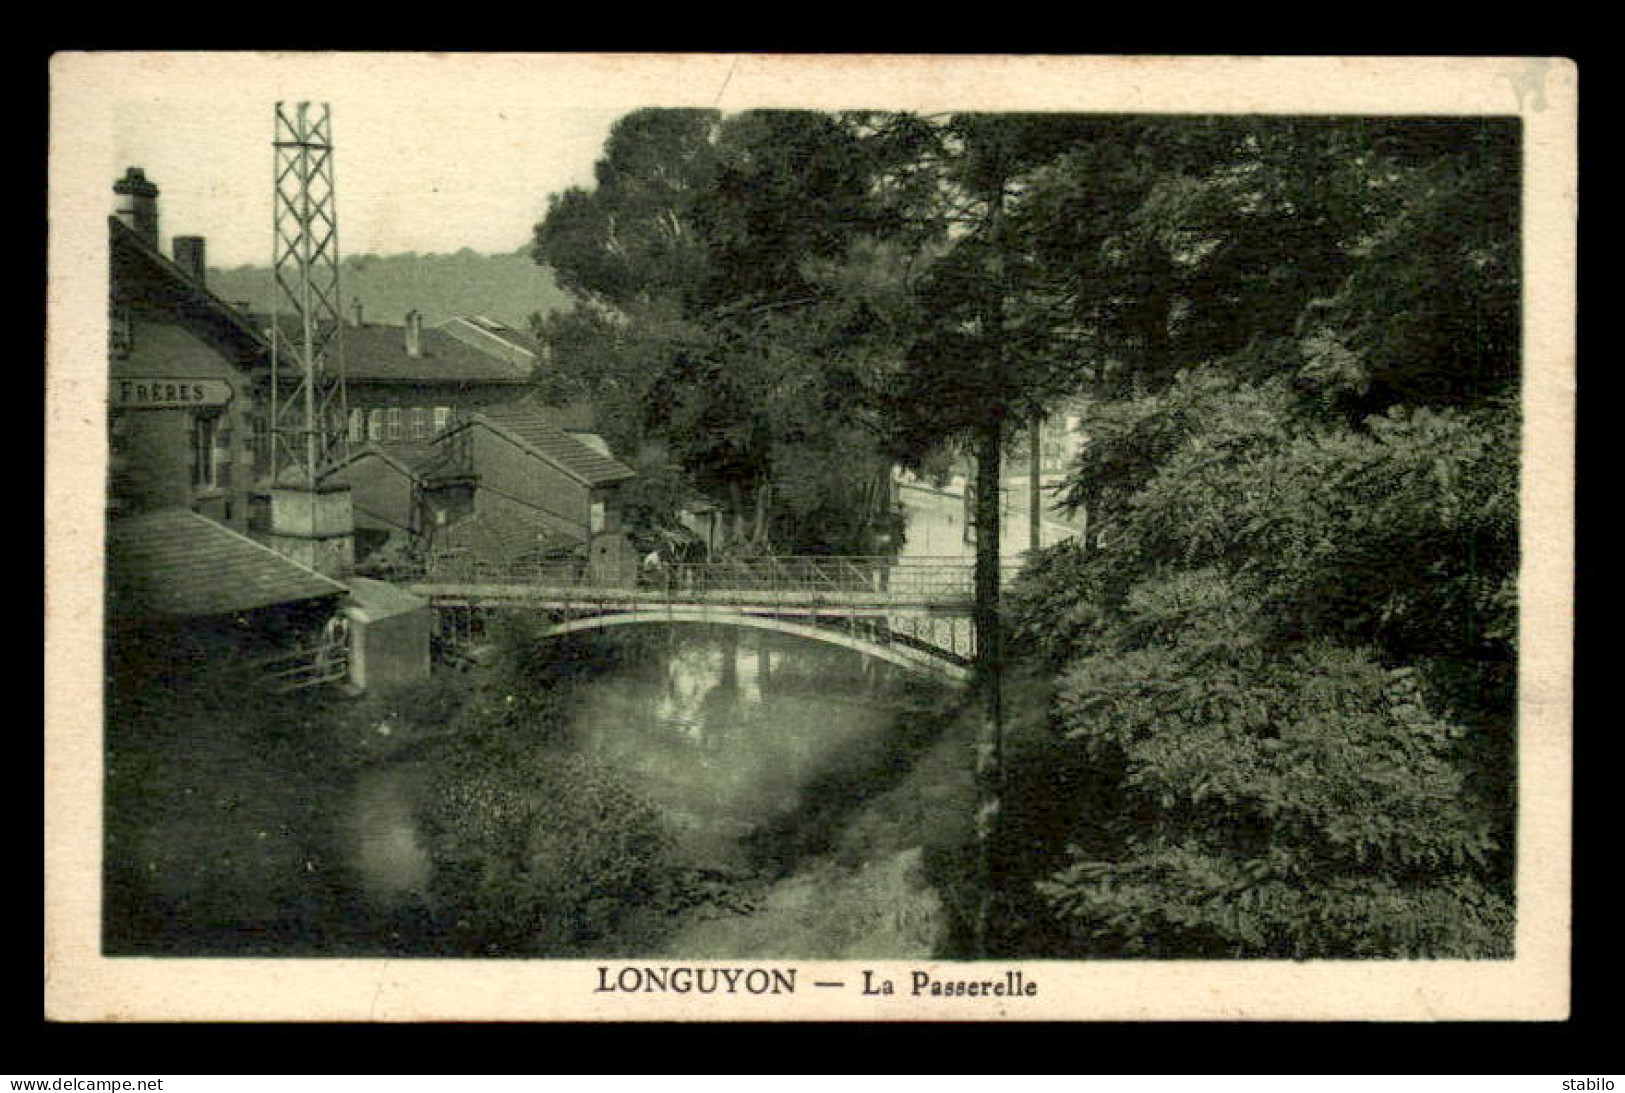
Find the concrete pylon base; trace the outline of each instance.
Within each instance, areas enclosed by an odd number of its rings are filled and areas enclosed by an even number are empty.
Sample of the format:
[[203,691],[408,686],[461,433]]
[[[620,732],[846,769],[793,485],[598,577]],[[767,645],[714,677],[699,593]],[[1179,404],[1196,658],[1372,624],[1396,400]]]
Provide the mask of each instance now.
[[355,558],[353,509],[350,488],[346,483],[314,487],[274,485],[269,491],[270,507],[269,529],[263,538],[267,545],[300,563],[331,577],[345,576],[353,570]]

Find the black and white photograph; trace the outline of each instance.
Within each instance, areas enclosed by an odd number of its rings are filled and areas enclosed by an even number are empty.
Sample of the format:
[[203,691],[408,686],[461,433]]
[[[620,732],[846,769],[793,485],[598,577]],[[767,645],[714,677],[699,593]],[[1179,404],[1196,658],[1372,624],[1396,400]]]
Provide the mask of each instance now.
[[1574,66],[1559,60],[989,58],[198,53],[60,55],[53,69],[47,457],[47,1003],[72,1019],[487,1018],[810,1020],[1564,1016],[1567,1003],[1573,398]]

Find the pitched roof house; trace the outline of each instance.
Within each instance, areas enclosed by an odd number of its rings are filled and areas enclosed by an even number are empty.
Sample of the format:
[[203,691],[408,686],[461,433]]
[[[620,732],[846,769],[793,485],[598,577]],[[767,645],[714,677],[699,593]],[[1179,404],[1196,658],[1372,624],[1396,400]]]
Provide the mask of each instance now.
[[571,552],[596,564],[620,561],[628,549],[620,532],[619,486],[635,475],[635,471],[555,424],[549,409],[526,402],[489,407],[469,414],[435,442],[438,455],[417,465],[426,492],[433,498],[425,527],[428,549],[440,560],[454,555],[474,558],[492,565]]

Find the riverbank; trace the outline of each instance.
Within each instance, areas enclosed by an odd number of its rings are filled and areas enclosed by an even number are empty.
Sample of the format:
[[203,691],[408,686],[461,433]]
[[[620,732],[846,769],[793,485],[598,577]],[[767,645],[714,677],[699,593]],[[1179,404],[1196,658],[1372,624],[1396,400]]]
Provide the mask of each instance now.
[[391,702],[333,693],[269,696],[200,674],[118,683],[110,689],[105,745],[103,942],[109,954],[244,955],[362,955],[387,949],[389,929],[373,929],[355,896],[358,886],[353,862],[345,850],[346,807],[357,773],[396,754],[403,742],[391,727],[399,720]]
[[899,769],[894,784],[857,802],[822,828],[820,839],[827,849],[791,860],[780,875],[759,880],[747,908],[693,913],[671,927],[655,955],[699,959],[910,959],[945,958],[964,954],[974,907],[970,892],[974,863],[974,786],[971,724],[945,708],[922,715],[936,731],[928,744]]
[[194,681],[137,682],[118,693],[107,733],[106,949],[122,955],[350,956],[924,956],[942,955],[956,945],[955,871],[969,844],[971,744],[956,727],[945,693],[857,665],[797,648],[745,648],[697,635],[531,646],[520,633],[500,663],[382,696],[309,695],[271,698]]

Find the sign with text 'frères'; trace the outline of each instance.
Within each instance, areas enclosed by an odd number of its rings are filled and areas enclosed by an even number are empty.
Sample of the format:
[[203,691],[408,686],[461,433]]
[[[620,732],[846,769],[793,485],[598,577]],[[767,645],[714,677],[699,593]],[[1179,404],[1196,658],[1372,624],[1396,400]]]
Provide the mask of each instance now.
[[121,379],[112,380],[110,387],[110,401],[114,407],[128,409],[164,409],[223,406],[232,398],[232,389],[226,381],[217,379]]

